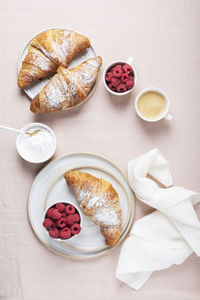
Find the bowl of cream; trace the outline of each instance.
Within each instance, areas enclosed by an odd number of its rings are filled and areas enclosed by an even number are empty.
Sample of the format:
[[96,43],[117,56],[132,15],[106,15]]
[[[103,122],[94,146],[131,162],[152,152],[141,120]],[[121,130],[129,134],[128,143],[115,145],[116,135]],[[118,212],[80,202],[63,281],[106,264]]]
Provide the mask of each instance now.
[[[51,158],[54,154],[56,149],[56,138],[54,132],[46,125],[42,123],[30,123],[21,128],[21,130],[25,132],[21,133],[17,136],[16,140],[16,144],[17,150],[20,156],[25,160],[32,163],[41,163],[46,161]],[[26,134],[26,132],[32,133],[36,130],[40,131],[36,134],[32,136]]]

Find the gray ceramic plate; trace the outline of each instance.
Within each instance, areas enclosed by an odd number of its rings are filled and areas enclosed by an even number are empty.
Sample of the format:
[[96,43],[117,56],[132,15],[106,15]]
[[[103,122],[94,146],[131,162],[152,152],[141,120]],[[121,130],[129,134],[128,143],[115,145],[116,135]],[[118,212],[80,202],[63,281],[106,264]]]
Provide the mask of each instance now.
[[135,206],[134,197],[131,189],[125,177],[120,169],[110,161],[98,155],[89,153],[72,153],[56,159],[51,162],[41,170],[35,179],[31,188],[28,200],[28,212],[31,225],[35,233],[43,244],[55,253],[66,256],[70,258],[83,259],[94,257],[105,253],[113,248],[107,246],[98,226],[93,223],[87,216],[83,215],[83,226],[81,232],[76,238],[71,241],[60,241],[49,238],[42,224],[45,210],[53,204],[65,200],[73,203],[81,209],[72,191],[67,185],[63,176],[66,171],[73,169],[77,169],[91,174],[97,177],[102,178],[110,182],[118,193],[120,204],[122,211],[122,216],[123,222],[121,235],[117,245],[122,241],[127,234],[133,221]]

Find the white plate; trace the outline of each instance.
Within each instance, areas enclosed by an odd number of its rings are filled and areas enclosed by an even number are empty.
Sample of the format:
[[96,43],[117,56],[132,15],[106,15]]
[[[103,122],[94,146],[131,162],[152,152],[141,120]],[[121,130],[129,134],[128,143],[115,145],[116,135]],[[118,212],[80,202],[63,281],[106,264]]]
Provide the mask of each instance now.
[[[32,99],[37,95],[48,82],[53,76],[54,74],[43,79],[38,80],[34,83],[24,88],[25,93]],[[96,54],[91,45],[90,47],[85,50],[73,58],[73,60],[69,63],[68,68],[69,69],[75,67],[83,62],[88,59],[96,57]],[[28,42],[25,45],[19,58],[18,65],[18,75],[20,71],[21,70],[22,62],[28,52],[28,48],[29,44],[35,37],[43,32],[48,30],[51,29],[64,29],[70,32],[71,30],[59,27],[55,27],[57,28],[49,28],[45,29],[38,33],[34,36],[30,38]],[[87,101],[92,94],[93,94],[96,84],[95,84],[89,94],[87,98],[81,103],[78,105],[82,104]],[[70,108],[68,109],[73,109],[74,107]],[[75,106],[76,107],[79,105]]]
[[28,204],[28,211],[30,222],[35,233],[42,243],[48,247],[51,250],[59,254],[72,258],[88,258],[103,254],[112,248],[107,246],[98,226],[93,223],[87,216],[83,215],[83,226],[81,232],[76,238],[71,241],[60,241],[51,239],[42,224],[43,222],[43,218],[46,208],[57,202],[67,201],[71,202],[80,207],[72,191],[67,185],[63,176],[66,171],[73,169],[78,169],[82,171],[87,172],[97,177],[102,178],[110,182],[118,193],[120,203],[122,210],[122,217],[123,221],[122,228],[122,232],[119,240],[117,244],[119,244],[128,232],[132,223],[134,215],[134,197],[131,189],[125,177],[118,167],[106,159],[95,154],[85,153],[72,153],[56,159],[49,163],[37,176],[33,184],[29,195]]

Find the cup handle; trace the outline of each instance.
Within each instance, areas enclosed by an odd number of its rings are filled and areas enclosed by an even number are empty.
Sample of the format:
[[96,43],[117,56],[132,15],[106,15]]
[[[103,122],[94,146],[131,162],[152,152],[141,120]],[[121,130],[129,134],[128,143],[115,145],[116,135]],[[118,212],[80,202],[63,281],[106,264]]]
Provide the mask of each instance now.
[[130,56],[127,60],[127,63],[130,65],[132,65],[134,59],[132,59],[134,58]]
[[174,117],[170,114],[167,114],[165,117],[166,120],[171,121],[173,118]]

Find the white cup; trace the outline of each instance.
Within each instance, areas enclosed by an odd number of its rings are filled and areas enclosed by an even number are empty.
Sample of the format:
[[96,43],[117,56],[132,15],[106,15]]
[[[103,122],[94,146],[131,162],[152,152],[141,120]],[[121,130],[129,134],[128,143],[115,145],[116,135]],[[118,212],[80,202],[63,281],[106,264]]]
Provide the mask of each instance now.
[[[149,122],[155,122],[161,120],[161,119],[172,120],[173,116],[172,115],[167,112],[169,112],[170,104],[169,98],[167,94],[165,92],[158,88],[152,87],[148,87],[150,88],[146,88],[141,91],[140,92],[137,96],[135,102],[135,109],[138,116],[142,119]],[[138,101],[141,96],[148,92],[156,92],[161,95],[162,95],[166,102],[166,107],[164,112],[156,118],[151,119],[143,116],[138,109]]]
[[[135,69],[132,64],[133,62],[133,57],[130,57],[126,60],[118,60],[111,63],[106,67],[103,73],[103,82],[106,89],[110,94],[117,96],[123,96],[129,94],[134,88],[136,84],[137,80],[137,74]],[[109,69],[118,64],[128,64],[132,67],[133,71],[134,81],[134,85],[131,89],[126,91],[126,92],[121,93],[117,93],[117,92],[111,90],[108,86],[105,79],[106,73]]]

